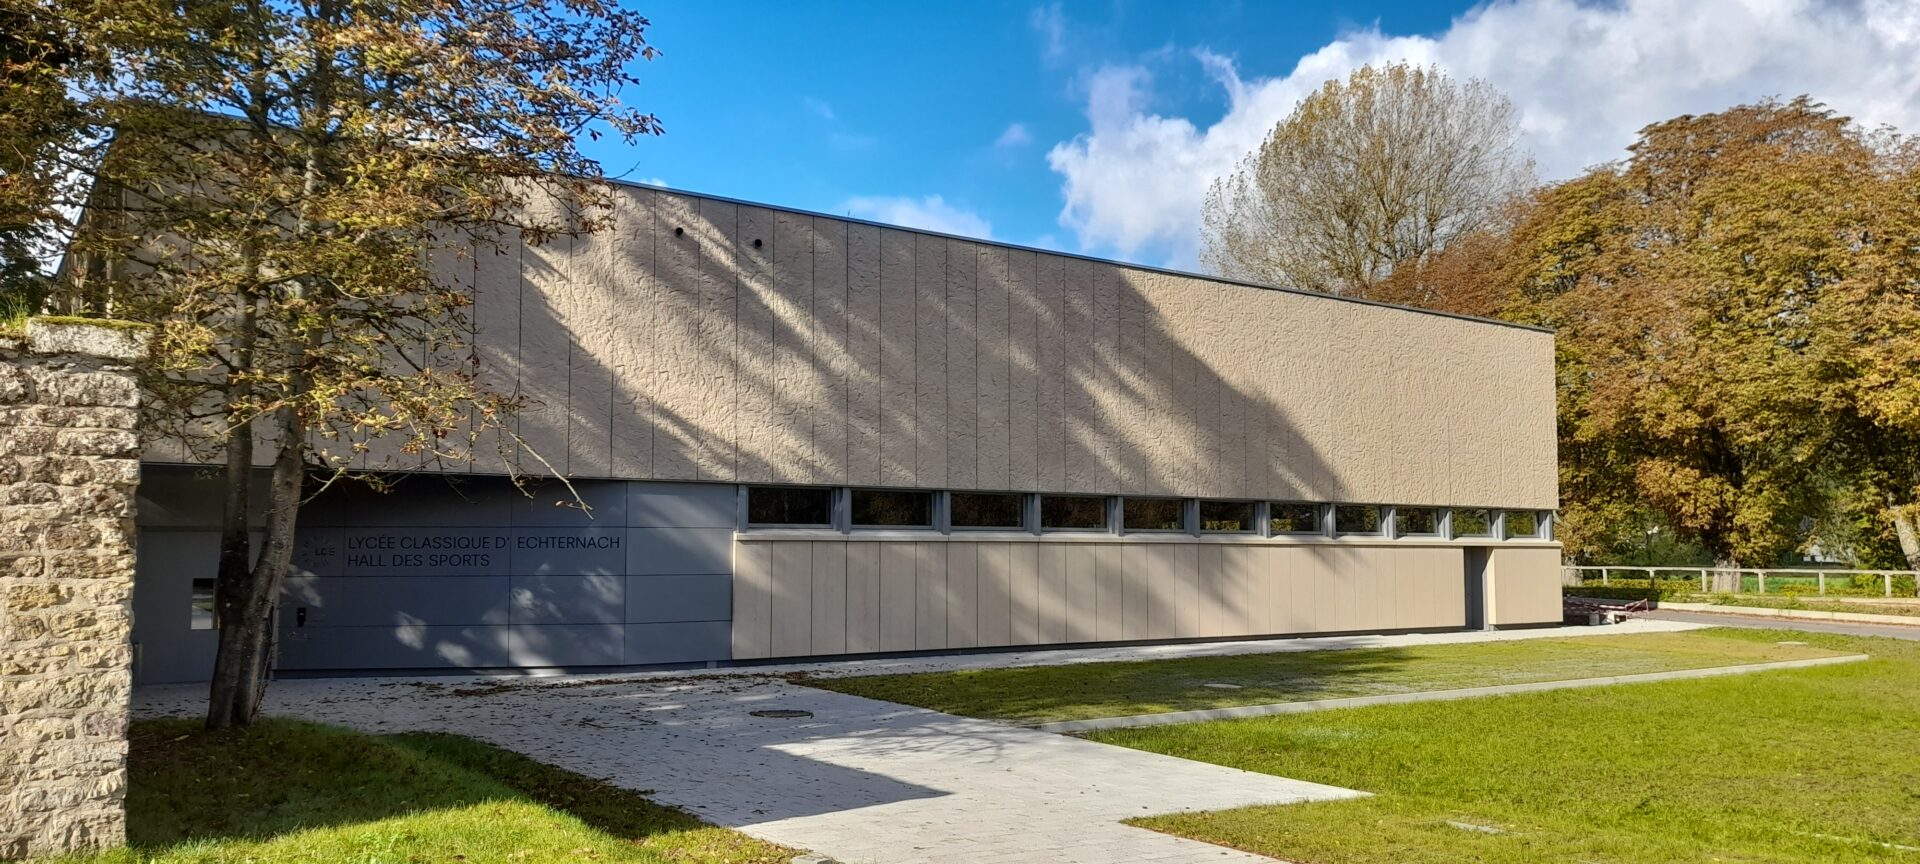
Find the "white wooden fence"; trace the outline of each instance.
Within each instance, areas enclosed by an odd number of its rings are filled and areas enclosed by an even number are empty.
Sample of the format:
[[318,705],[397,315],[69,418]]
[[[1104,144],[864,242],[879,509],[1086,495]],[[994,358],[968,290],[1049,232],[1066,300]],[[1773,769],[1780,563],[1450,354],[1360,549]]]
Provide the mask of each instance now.
[[[1895,585],[1907,578],[1920,582],[1920,572],[1909,570],[1831,570],[1695,567],[1662,567],[1607,565],[1563,565],[1562,571],[1563,584],[1570,587],[1598,585],[1611,587],[1616,579],[1644,582],[1650,588],[1662,581],[1682,581],[1697,582],[1702,593],[1749,593],[1745,589],[1750,580],[1755,590],[1750,593],[1783,593],[1789,585],[1813,585],[1819,595],[1828,595],[1830,582],[1844,582],[1848,593],[1859,594],[1856,577],[1872,577],[1880,583],[1879,593],[1886,597],[1895,597]],[[1677,579],[1673,574],[1685,574]]]

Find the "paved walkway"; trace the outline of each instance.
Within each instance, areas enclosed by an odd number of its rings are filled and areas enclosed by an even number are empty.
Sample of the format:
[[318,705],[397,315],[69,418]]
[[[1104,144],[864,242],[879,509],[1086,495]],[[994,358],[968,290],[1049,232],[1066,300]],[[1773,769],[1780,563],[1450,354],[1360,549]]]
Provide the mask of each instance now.
[[1908,640],[1920,640],[1920,621],[1916,621],[1916,626],[1889,625],[1795,619],[1771,618],[1731,613],[1705,613],[1656,610],[1645,620],[1672,623],[1683,623],[1705,626],[1722,626],[1777,630],[1794,630],[1860,636],[1876,636]]
[[[1131,864],[1135,862],[1267,862],[1264,858],[1119,824],[1125,818],[1160,813],[1355,797],[1360,792],[1238,770],[794,685],[778,674],[801,669],[819,675],[1221,654],[1541,638],[1562,635],[1693,629],[1696,625],[1642,621],[1607,628],[1227,643],[848,662],[696,673],[516,678],[317,679],[276,682],[269,693],[267,711],[378,732],[433,730],[472,736],[583,774],[604,778],[755,836],[859,864],[1059,862],[1063,864]],[[146,687],[135,696],[138,714],[195,714],[204,709],[203,686]],[[767,710],[809,712],[801,719],[753,716]]]

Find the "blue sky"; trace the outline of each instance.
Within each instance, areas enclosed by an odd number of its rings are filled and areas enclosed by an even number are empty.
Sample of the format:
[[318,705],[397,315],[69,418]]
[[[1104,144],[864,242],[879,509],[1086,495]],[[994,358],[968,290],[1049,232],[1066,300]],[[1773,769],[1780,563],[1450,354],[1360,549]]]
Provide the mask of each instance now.
[[610,174],[703,192],[1160,264],[1192,266],[1204,188],[1314,87],[1365,62],[1408,59],[1491,81],[1513,96],[1543,177],[1567,177],[1588,164],[1617,157],[1638,126],[1686,111],[1705,111],[1767,95],[1809,92],[1865,119],[1920,129],[1920,16],[1906,0],[1870,0],[1834,5],[1808,0],[1654,0],[1597,4],[1558,0],[1505,0],[1491,4],[1321,2],[1309,4],[1217,2],[741,3],[632,0],[654,23],[650,38],[664,55],[642,69],[646,83],[626,100],[661,117],[668,134],[630,147],[607,141],[588,145]]

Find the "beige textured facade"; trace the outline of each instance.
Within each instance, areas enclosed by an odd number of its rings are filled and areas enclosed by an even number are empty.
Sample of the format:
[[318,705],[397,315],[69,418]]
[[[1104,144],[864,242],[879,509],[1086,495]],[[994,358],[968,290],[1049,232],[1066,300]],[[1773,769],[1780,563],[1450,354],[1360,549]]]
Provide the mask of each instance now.
[[[637,187],[620,187],[611,229],[589,237],[484,251],[448,266],[470,288],[483,372],[494,387],[529,399],[518,430],[557,470],[579,477],[1171,495],[1550,509],[1557,506],[1551,333],[1234,283]],[[414,467],[376,454],[366,468]],[[482,458],[475,471],[504,472],[497,458]]]
[[[521,471],[620,481],[918,488],[1548,511],[1557,506],[1552,335],[1538,330],[1293,292],[649,188],[618,187],[608,231],[445,260],[452,279],[470,291],[480,374],[492,389],[525,398],[516,431],[545,461],[519,457]],[[750,530],[741,516],[731,543],[731,655],[732,660],[1023,645],[1546,624],[1560,620],[1556,544],[1549,539],[1160,535],[845,530]],[[472,464],[447,470],[507,474],[496,442],[482,442]],[[636,568],[654,552],[630,558],[627,608],[647,615]],[[420,467],[376,447],[359,467],[394,470]],[[186,461],[179,452],[152,451],[151,461]]]

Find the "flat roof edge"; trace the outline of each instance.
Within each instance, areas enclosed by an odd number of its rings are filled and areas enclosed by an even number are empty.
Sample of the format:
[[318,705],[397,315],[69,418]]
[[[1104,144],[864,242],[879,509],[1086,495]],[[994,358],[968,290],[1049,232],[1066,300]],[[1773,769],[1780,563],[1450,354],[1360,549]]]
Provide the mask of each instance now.
[[1259,290],[1273,291],[1307,297],[1401,311],[1551,335],[1555,332],[1551,328],[1405,305],[1252,282],[1165,267],[1109,259],[1078,253],[1035,247],[999,240],[966,236],[799,208],[617,178],[601,177],[602,181],[617,186],[641,189],[807,216],[832,219],[851,224],[864,225],[928,236],[978,243],[1001,248],[1051,255],[1161,274]]

